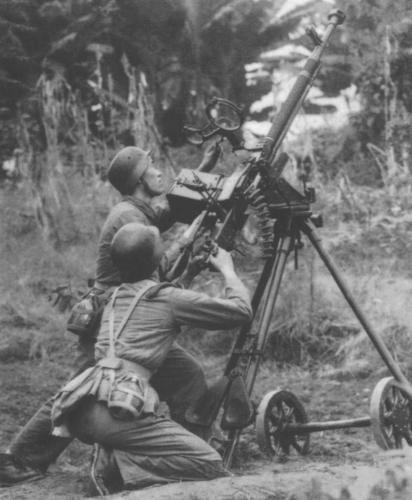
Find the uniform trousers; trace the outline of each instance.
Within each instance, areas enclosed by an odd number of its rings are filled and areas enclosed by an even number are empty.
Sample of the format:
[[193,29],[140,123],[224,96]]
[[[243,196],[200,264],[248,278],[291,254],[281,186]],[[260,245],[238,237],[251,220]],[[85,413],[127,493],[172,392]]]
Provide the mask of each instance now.
[[[105,403],[96,401],[93,396],[85,398],[70,416],[70,431],[79,439],[87,444],[96,443],[109,450],[112,456],[110,462],[114,460],[122,480],[122,489],[135,489],[178,481],[207,480],[228,475],[223,467],[221,459],[217,452],[204,441],[170,419],[150,413],[128,421],[113,418]],[[103,477],[113,476],[112,471],[104,471]]]
[[[183,426],[201,437],[205,437],[206,432],[205,428],[187,422],[185,418],[186,409],[202,395],[207,387],[203,371],[198,362],[185,350],[175,343],[169,351],[163,363],[151,380],[151,384],[158,393],[161,401],[165,401],[169,407],[171,418]],[[52,426],[50,416],[53,400],[49,399],[40,408],[17,435],[12,442],[8,451],[18,458],[24,463],[37,468],[45,472],[50,464],[54,462],[72,440],[71,438],[56,437],[51,434]],[[94,364],[94,344],[90,342],[79,342],[78,353],[72,375],[73,377]]]

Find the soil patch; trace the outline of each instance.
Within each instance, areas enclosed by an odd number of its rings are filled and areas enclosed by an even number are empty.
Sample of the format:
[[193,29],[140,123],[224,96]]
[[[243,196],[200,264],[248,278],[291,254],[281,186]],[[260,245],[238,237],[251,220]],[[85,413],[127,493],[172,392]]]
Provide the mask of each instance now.
[[[310,485],[313,478],[318,478],[321,483],[337,489],[358,477],[358,471],[364,467],[376,464],[376,456],[379,450],[369,429],[349,429],[312,434],[310,451],[307,456],[294,455],[268,458],[258,448],[253,427],[248,427],[243,433],[232,468],[235,477],[218,480],[212,482],[175,485],[151,489],[150,498],[185,498],[189,499],[228,498],[263,498],[282,499],[296,487]],[[364,416],[368,414],[368,404],[370,393],[377,381],[372,378],[338,381],[325,377],[320,377],[297,368],[281,369],[266,364],[261,369],[256,389],[256,402],[267,392],[277,388],[288,389],[295,393],[303,403],[311,420],[321,421]],[[34,360],[0,365],[2,424],[0,436],[2,448],[6,448],[12,437],[24,424],[47,395],[51,395],[66,377],[68,371],[62,360],[38,362]],[[51,469],[44,479],[0,490],[0,499],[50,499],[58,498],[73,499],[84,498],[90,494],[88,474],[91,447],[74,441]],[[129,498],[147,498],[147,492],[134,492]]]

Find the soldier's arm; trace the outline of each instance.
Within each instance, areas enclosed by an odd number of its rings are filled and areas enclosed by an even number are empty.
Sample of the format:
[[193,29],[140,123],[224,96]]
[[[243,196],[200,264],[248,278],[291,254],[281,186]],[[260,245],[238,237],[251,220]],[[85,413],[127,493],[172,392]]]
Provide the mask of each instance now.
[[215,298],[203,293],[196,292],[189,290],[183,290],[175,289],[171,297],[172,304],[172,310],[176,323],[183,325],[189,325],[213,330],[216,329],[230,329],[242,325],[251,321],[252,317],[252,311],[249,294],[247,290],[236,273],[229,253],[219,248],[218,256],[209,258],[211,262],[221,273],[225,283],[225,298]]

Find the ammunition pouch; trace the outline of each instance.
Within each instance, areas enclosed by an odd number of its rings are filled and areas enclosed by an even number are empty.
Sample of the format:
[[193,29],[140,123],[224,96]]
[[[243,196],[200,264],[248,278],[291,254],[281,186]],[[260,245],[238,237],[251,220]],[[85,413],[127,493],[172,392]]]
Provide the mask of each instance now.
[[92,288],[73,307],[67,322],[67,330],[84,339],[91,339],[95,337],[99,328],[104,307],[107,303],[110,295],[107,290],[101,290],[96,288]]
[[138,418],[143,412],[148,394],[148,380],[150,377],[150,372],[143,367],[135,363],[123,359],[115,358],[104,358],[98,362],[100,367],[107,370],[111,381],[110,388],[107,398],[107,406],[112,416],[117,419],[129,421]]
[[129,372],[117,377],[112,387],[108,397],[107,404],[109,410],[112,416],[117,419],[129,421],[138,418],[142,413],[145,405],[146,393],[147,391],[142,386],[141,380],[139,376]]

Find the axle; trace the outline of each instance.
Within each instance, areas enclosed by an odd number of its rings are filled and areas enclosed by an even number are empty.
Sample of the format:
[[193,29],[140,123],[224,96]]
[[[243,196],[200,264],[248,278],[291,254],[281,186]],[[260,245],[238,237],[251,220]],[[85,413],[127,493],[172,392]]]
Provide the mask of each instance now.
[[303,434],[322,431],[327,430],[333,430],[347,428],[355,428],[368,427],[371,425],[371,421],[370,417],[361,417],[359,418],[349,419],[332,421],[320,422],[296,423],[291,423],[287,424],[283,427],[282,431],[286,433],[297,434]]

